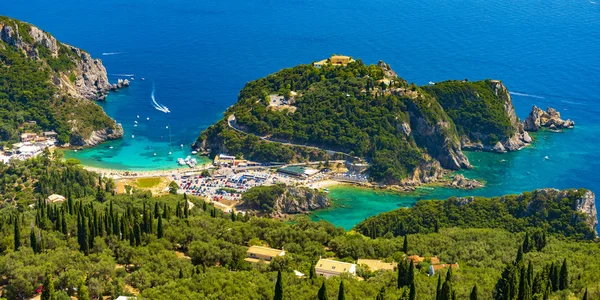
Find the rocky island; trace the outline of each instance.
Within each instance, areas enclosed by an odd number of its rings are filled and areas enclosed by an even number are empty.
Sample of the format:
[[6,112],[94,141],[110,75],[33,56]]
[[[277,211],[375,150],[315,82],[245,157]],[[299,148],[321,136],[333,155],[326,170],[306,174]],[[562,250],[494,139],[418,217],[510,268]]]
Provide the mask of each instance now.
[[[193,147],[200,151],[216,154],[223,153],[259,162],[280,162],[285,163],[345,159],[349,161],[369,164],[367,171],[372,181],[386,185],[411,186],[438,181],[449,171],[472,167],[463,150],[489,151],[501,153],[519,150],[533,141],[528,132],[539,124],[568,127],[568,123],[558,123],[553,110],[544,115],[532,112],[537,118],[524,124],[516,115],[508,89],[499,80],[469,81],[446,81],[424,86],[412,84],[397,75],[388,64],[380,61],[377,65],[368,65],[344,56],[335,56],[328,60],[309,65],[299,65],[248,83],[240,92],[238,102],[226,110],[224,118],[201,133]],[[478,187],[479,183],[458,179],[449,186]]]
[[108,92],[112,87],[108,80],[105,68],[100,60],[92,58],[90,54],[78,48],[59,42],[50,34],[30,24],[6,17],[0,16],[0,66],[5,84],[0,86],[0,106],[9,110],[0,110],[0,118],[5,125],[0,132],[0,141],[15,142],[19,140],[20,131],[24,124],[32,125],[28,129],[34,131],[56,131],[59,144],[84,147],[93,146],[103,141],[123,137],[123,128],[109,117],[104,112],[93,100],[104,100]]

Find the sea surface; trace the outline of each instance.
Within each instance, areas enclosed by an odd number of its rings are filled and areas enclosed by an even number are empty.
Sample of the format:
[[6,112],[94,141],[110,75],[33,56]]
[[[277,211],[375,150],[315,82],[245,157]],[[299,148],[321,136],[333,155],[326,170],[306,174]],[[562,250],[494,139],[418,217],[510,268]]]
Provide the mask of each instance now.
[[[140,170],[175,168],[175,158],[188,156],[190,145],[202,130],[222,117],[223,110],[237,101],[238,91],[249,81],[297,64],[323,59],[335,53],[349,55],[369,63],[385,60],[407,81],[422,84],[450,79],[501,79],[513,94],[513,102],[519,116],[524,119],[533,105],[555,107],[564,117],[575,120],[577,128],[560,133],[538,133],[531,147],[510,154],[467,153],[475,169],[462,172],[467,176],[486,181],[487,187],[474,191],[462,191],[442,188],[421,189],[416,193],[401,195],[347,187],[332,188],[333,208],[312,214],[314,219],[325,219],[347,228],[376,213],[410,205],[420,199],[442,199],[450,196],[477,195],[493,196],[545,187],[565,188],[582,187],[600,193],[600,162],[598,152],[600,141],[600,5],[588,0],[512,0],[504,1],[458,0],[434,1],[413,0],[397,1],[371,0],[343,1],[339,0],[245,1],[152,0],[56,1],[29,0],[25,1],[8,1],[1,6],[0,13],[32,23],[53,34],[60,40],[86,50],[104,62],[112,82],[122,78],[134,79],[129,88],[110,94],[103,106],[107,113],[123,125],[126,134],[124,139],[103,144],[97,148],[66,153],[88,165],[119,169]],[[170,114],[157,110],[150,97],[154,89],[156,104],[170,108]]]

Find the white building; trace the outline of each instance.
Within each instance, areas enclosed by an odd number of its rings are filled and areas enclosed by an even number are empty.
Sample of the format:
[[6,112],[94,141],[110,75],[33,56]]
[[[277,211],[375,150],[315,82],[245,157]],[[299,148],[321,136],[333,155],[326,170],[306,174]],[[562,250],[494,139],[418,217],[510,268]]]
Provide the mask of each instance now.
[[333,276],[339,276],[344,273],[347,273],[353,276],[356,276],[356,264],[349,263],[332,260],[326,259],[320,259],[315,266],[315,273],[320,276],[324,276],[326,278]]

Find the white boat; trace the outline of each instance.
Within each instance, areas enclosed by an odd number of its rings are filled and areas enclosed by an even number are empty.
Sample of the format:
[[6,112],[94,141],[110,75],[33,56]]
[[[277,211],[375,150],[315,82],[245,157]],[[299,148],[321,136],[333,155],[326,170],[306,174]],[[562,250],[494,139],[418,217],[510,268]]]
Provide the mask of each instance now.
[[152,154],[155,156],[156,156],[156,153]]
[[134,77],[131,77],[131,80],[134,81]]
[[544,157],[545,160],[549,160],[549,157],[547,156]]
[[110,146],[109,149],[113,149],[113,146]]
[[146,79],[142,77],[141,80],[144,81]]
[[139,119],[139,115],[137,115],[138,120]]
[[166,126],[166,130],[167,129],[170,127]]
[[167,153],[170,155],[173,153],[171,152]]
[[134,127],[137,127],[137,124],[134,124]]
[[[194,150],[195,151],[190,152],[194,155],[196,155],[198,152]],[[182,146],[183,148],[183,145]]]
[[79,150],[75,149],[74,152],[77,152]]
[[136,137],[134,135],[130,136],[132,137],[132,139]]
[[185,159],[179,158],[178,157],[177,161],[179,165],[186,165],[186,162],[183,160]]
[[138,124],[138,122],[136,121],[133,122],[136,124]]
[[145,119],[148,121],[151,119],[148,117]]
[[429,81],[430,86],[431,85],[434,85],[436,83],[432,81]]

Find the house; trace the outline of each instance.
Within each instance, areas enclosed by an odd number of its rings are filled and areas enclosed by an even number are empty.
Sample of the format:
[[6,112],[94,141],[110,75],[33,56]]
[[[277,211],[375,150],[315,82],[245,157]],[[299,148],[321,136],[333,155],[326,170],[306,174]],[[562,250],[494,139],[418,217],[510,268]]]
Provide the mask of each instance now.
[[347,56],[339,55],[333,55],[331,58],[322,60],[317,62],[312,63],[316,68],[320,68],[325,65],[330,64],[334,65],[335,66],[345,66],[349,63],[354,61],[351,57]]
[[137,298],[133,296],[119,296],[115,299],[118,300],[136,300]]
[[395,262],[389,262],[391,263],[380,261],[382,260],[368,259],[358,259],[357,261],[357,265],[366,265],[369,269],[370,271],[389,270],[393,270],[397,267],[397,263]]
[[33,133],[25,133],[21,134],[21,142],[26,143],[24,142],[29,142],[33,141],[37,138],[37,134]]
[[245,260],[249,262],[257,262],[261,260],[266,261],[264,262],[269,263],[272,259],[278,256],[284,256],[286,251],[282,250],[260,246],[251,246],[247,251],[248,256]]
[[287,167],[280,168],[276,171],[278,172],[297,177],[302,178],[306,178],[310,177],[319,172],[319,170],[313,168],[300,166],[285,166]]
[[61,202],[65,201],[65,197],[61,195],[55,194],[51,194],[47,199],[48,202],[50,203]]
[[431,276],[435,275],[435,273],[443,269],[448,268],[453,268],[458,269],[459,267],[458,263],[454,263],[456,264],[434,264],[430,265],[429,270],[429,275]]
[[315,273],[320,276],[324,276],[326,278],[333,276],[339,276],[344,273],[347,273],[353,276],[356,276],[356,264],[349,263],[332,260],[326,259],[320,259],[315,266]]
[[57,137],[57,133],[54,131],[48,131],[43,133],[44,137],[49,138],[55,138]]
[[42,151],[41,150],[40,147],[33,145],[22,145],[18,150],[19,153],[25,156],[33,156],[37,154]]
[[415,266],[419,263],[421,262],[428,261],[431,263],[429,264],[435,265],[440,264],[440,262],[439,258],[435,257],[421,257],[417,255],[412,255],[405,258],[408,259],[412,261]]

